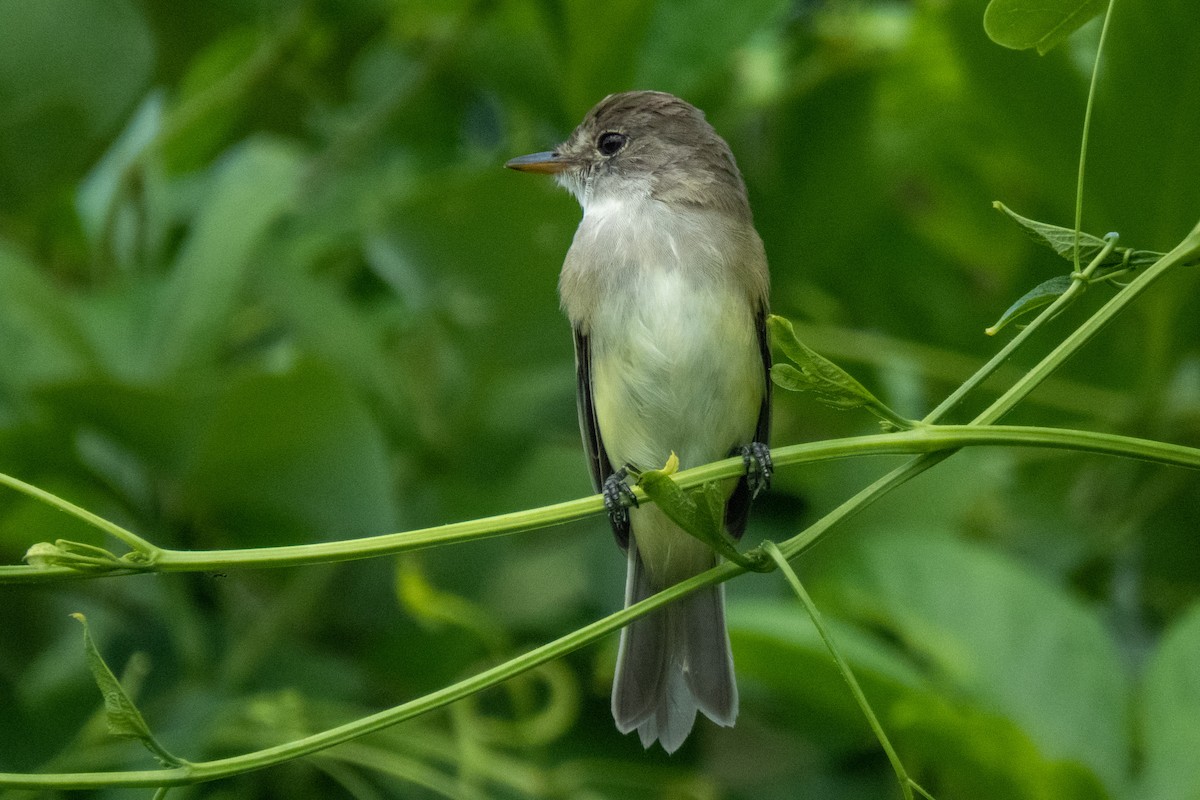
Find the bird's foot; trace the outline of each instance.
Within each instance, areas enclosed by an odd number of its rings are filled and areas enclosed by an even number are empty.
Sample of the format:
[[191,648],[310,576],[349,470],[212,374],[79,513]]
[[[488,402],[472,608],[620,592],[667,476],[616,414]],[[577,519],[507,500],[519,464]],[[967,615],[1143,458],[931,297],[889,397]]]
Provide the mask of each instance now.
[[742,457],[748,484],[752,498],[756,498],[761,491],[769,488],[774,469],[769,447],[763,442],[752,442],[737,449]]
[[612,474],[603,482],[602,493],[605,507],[612,523],[616,527],[627,529],[629,524],[629,508],[639,506],[638,501],[630,486],[625,482],[629,472],[628,467],[623,467]]

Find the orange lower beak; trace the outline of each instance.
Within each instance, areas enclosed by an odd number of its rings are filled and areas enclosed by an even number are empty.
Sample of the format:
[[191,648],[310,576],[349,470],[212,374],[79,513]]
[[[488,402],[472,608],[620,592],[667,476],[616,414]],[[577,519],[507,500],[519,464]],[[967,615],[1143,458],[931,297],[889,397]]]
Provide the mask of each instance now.
[[505,167],[518,171],[545,174],[555,174],[566,170],[569,166],[569,162],[553,151],[546,151],[513,158],[505,163]]

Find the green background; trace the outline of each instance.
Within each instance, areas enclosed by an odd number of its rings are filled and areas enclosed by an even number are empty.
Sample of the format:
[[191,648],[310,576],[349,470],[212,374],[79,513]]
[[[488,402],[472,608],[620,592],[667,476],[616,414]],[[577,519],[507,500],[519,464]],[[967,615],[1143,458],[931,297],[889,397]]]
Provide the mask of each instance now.
[[[901,413],[920,417],[1002,344],[982,333],[1016,297],[1069,267],[990,208],[996,198],[1028,217],[1071,226],[1080,133],[1098,20],[1045,56],[999,48],[983,34],[983,2],[537,0],[283,3],[0,0],[0,468],[171,547],[204,549],[300,543],[404,530],[573,499],[590,491],[576,426],[570,329],[557,308],[556,274],[581,212],[553,183],[502,170],[506,158],[554,146],[604,94],[634,88],[666,89],[703,108],[738,156],[772,268],[772,309]],[[1192,472],[1077,454],[990,449],[961,453],[844,525],[797,565],[913,775],[940,798],[1200,798],[1200,483]],[[398,558],[331,566],[0,587],[0,772],[151,768],[140,746],[106,736],[76,621],[78,610],[165,745],[192,761],[236,754],[318,730],[421,695],[609,613],[621,604],[624,562],[601,519]],[[801,610],[777,575],[745,575],[728,586],[730,622],[743,699],[738,727],[724,731],[704,722],[673,758],[614,731],[607,706],[616,637],[499,690],[306,761],[170,794],[174,797],[471,797],[874,798],[899,796],[884,759]],[[1200,59],[1191,0],[1118,1],[1098,87],[1083,216],[1085,231],[1120,231],[1122,245],[1167,251],[1200,219]],[[1005,421],[1102,430],[1200,446],[1200,302],[1194,268],[1160,284]],[[752,520],[749,540],[788,538],[896,462],[874,458],[782,471]],[[34,542],[63,538],[114,546],[60,513],[7,491],[0,495],[0,563],[15,564]],[[872,418],[778,392],[773,445],[877,432]],[[1112,292],[1097,287],[1016,358],[1015,371],[1065,335]],[[982,409],[1001,379],[957,414]]]

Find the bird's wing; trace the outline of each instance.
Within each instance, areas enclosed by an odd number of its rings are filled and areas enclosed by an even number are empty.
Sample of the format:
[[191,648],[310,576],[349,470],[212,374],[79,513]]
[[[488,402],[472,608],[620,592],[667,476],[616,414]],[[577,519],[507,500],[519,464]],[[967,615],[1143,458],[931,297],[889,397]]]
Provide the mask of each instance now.
[[[593,397],[589,337],[578,327],[574,327],[574,333],[577,379],[577,407],[580,427],[594,489],[598,492],[602,490],[605,480],[615,472],[604,447],[596,417]],[[629,525],[627,516],[623,523],[610,516],[615,538],[623,550],[629,546]]]
[[[756,329],[763,368],[763,395],[753,441],[769,445],[771,419],[772,385],[770,374],[772,362],[770,347],[766,324],[767,310],[764,303],[756,315]],[[737,484],[726,506],[725,521],[727,529],[735,539],[740,539],[745,531],[753,496],[747,476],[743,476]]]

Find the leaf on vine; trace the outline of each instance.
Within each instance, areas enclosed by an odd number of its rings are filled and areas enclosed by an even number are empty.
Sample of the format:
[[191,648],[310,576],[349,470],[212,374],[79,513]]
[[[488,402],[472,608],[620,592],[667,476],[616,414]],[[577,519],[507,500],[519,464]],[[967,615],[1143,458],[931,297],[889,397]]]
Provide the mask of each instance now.
[[1069,289],[1072,283],[1071,275],[1062,275],[1047,280],[1025,294],[1012,304],[1004,313],[999,320],[986,330],[987,335],[992,336],[996,334],[1014,320],[1051,303]]
[[[1049,247],[1066,260],[1074,262],[1075,230],[1030,219],[1018,214],[999,201],[995,201],[992,206],[1002,212],[1022,228],[1034,241]],[[1164,255],[1159,252],[1121,247],[1114,247],[1101,263],[1100,267],[1139,268],[1151,265]],[[1080,231],[1079,242],[1079,255],[1081,262],[1086,263],[1095,258],[1106,245],[1105,239]],[[1102,277],[1102,273],[1097,273],[1097,277]]]
[[708,482],[690,490],[684,490],[672,477],[678,469],[679,464],[677,456],[672,452],[663,468],[638,473],[637,482],[651,500],[673,521],[689,534],[703,542],[729,560],[752,569],[759,569],[759,564],[749,559],[738,551],[725,532],[724,519],[727,497],[716,482]]
[[672,452],[663,468],[650,470],[639,473],[637,483],[664,513],[687,531],[716,547],[716,541],[723,538],[723,514],[719,517],[714,517],[707,499],[702,496],[698,498],[681,488],[672,477],[677,472],[679,463],[676,455]]
[[24,556],[23,560],[29,565],[38,569],[48,569],[58,566],[61,553],[60,548],[49,542],[39,542],[29,547]]
[[85,616],[81,613],[73,613],[72,617],[80,622],[83,627],[85,653],[89,668],[102,694],[109,733],[119,737],[137,739],[165,766],[179,766],[186,763],[164,749],[152,735],[142,715],[115,675],[107,665],[94,642]]
[[1104,12],[1108,0],[991,0],[984,14],[984,30],[994,42],[1008,48],[1020,50],[1035,47],[1040,55],[1044,55],[1093,18]]
[[24,559],[31,566],[41,569],[64,567],[79,571],[98,574],[135,571],[148,568],[149,562],[143,553],[134,550],[120,557],[99,546],[59,539],[52,543],[43,542],[32,545],[25,554]]
[[893,411],[843,369],[800,342],[790,321],[777,315],[771,315],[767,320],[774,345],[795,364],[777,363],[771,367],[771,378],[780,387],[790,391],[812,392],[819,402],[837,409],[865,408],[880,418],[890,428],[911,429],[914,424]]

